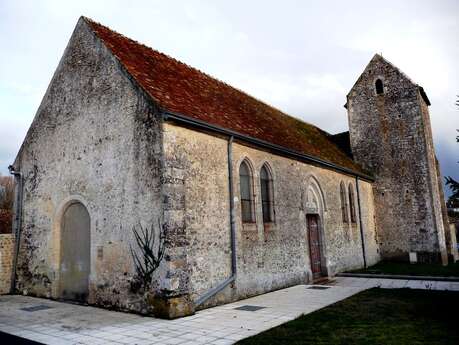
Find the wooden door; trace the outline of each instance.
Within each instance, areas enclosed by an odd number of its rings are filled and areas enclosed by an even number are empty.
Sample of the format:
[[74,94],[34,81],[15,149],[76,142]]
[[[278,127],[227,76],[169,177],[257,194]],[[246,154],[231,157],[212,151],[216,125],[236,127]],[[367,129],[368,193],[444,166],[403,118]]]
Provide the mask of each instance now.
[[307,215],[308,238],[309,242],[309,247],[311,267],[313,278],[314,279],[321,277],[322,273],[321,253],[320,232],[319,234],[318,215]]
[[64,212],[62,223],[61,256],[60,286],[61,290],[61,298],[71,300],[85,302],[87,299],[90,268],[90,220],[89,215],[85,207],[80,203],[76,202],[71,204]]

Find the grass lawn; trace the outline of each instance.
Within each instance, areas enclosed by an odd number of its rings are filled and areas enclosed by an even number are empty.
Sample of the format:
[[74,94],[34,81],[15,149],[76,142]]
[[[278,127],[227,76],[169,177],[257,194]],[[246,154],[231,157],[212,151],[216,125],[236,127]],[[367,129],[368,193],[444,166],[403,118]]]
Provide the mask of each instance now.
[[415,264],[396,262],[386,262],[382,261],[373,266],[369,267],[366,269],[361,269],[352,271],[352,273],[369,273],[384,274],[407,275],[413,275],[417,276],[421,275],[428,276],[440,276],[451,277],[449,276],[459,277],[459,263],[450,263],[446,266],[442,266],[441,264]]
[[347,299],[254,336],[243,340],[237,343],[246,345],[251,344],[341,344],[345,345],[378,344],[404,344],[408,345],[425,344],[459,344],[459,292],[404,289],[384,289],[374,288],[360,293]]

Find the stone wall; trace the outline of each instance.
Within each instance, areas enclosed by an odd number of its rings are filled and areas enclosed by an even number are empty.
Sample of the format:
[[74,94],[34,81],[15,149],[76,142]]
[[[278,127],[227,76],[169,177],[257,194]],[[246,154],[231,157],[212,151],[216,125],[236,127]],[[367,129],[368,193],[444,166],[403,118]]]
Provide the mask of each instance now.
[[[445,260],[445,244],[433,144],[427,105],[421,94],[418,86],[391,64],[378,55],[375,55],[348,95],[348,108],[351,145],[355,160],[375,175],[376,181],[374,185],[376,220],[382,257],[389,259],[408,260],[408,252],[417,252],[419,261],[436,261]],[[376,94],[375,83],[378,78],[384,83],[384,94]]]
[[446,252],[448,256],[448,261],[451,260],[455,262],[459,259],[458,254],[457,246],[456,235],[451,233],[451,228],[450,226],[448,213],[442,180],[443,176],[441,172],[439,163],[437,159],[435,159],[436,167],[437,187],[439,192],[439,196],[441,207],[441,216],[443,224],[444,232],[444,239],[446,248]]
[[5,294],[10,292],[11,277],[12,271],[13,258],[14,250],[14,234],[0,234],[0,294]]
[[446,239],[446,234],[449,226],[448,223],[447,212],[443,190],[442,177],[440,173],[440,167],[436,157],[432,133],[429,110],[427,104],[419,92],[418,93],[418,101],[421,107],[422,121],[424,128],[424,133],[427,159],[428,165],[430,195],[434,217],[434,226],[437,232],[437,239],[438,245],[437,249],[440,253],[442,264],[448,264],[448,253]]
[[[311,282],[311,276],[306,228],[306,214],[318,212],[323,232],[323,248],[327,273],[331,275],[344,270],[362,267],[363,263],[359,222],[348,224],[342,223],[339,193],[341,181],[355,189],[355,178],[322,168],[303,163],[249,147],[238,143],[233,143],[233,170],[237,242],[237,279],[233,287],[229,287],[203,306],[208,306],[246,297],[301,283]],[[166,123],[164,127],[164,141],[165,165],[179,177],[179,186],[174,187],[173,200],[179,200],[178,220],[184,215],[182,226],[186,246],[186,261],[189,267],[188,278],[180,268],[178,275],[184,291],[188,290],[193,300],[231,275],[227,144],[227,139],[214,136]],[[372,186],[369,182],[359,181],[360,194],[368,264],[374,264],[380,259],[376,240]],[[239,165],[245,158],[249,161],[253,171],[256,218],[256,224],[243,224],[240,217]],[[259,178],[260,169],[266,162],[269,166],[273,176],[275,223],[264,225],[262,221]],[[175,275],[172,269],[170,276]],[[357,200],[356,209],[358,219]]]
[[61,296],[59,284],[61,225],[62,215],[69,203],[79,200],[86,208],[90,216],[91,248],[90,252],[89,303],[113,308],[143,311],[144,305],[139,289],[130,252],[131,244],[136,251],[132,228],[139,225],[148,226],[157,225],[162,213],[161,186],[160,176],[162,168],[160,123],[151,104],[127,77],[116,59],[90,30],[84,20],[80,20],[67,47],[16,160],[15,168],[21,171],[24,178],[22,231],[18,269],[17,292],[32,295],[57,298]]
[[455,224],[449,224],[449,235],[451,239],[450,248],[448,248],[450,251],[452,257],[452,261],[456,263],[459,259],[459,255],[457,245],[456,228]]

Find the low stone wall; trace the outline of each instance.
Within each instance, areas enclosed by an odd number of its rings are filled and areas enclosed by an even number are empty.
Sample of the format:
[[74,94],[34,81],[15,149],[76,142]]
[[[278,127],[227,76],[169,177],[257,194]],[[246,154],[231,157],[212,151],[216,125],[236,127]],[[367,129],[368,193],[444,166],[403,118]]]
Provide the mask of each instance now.
[[0,234],[0,294],[4,294],[9,293],[10,287],[12,267],[13,262],[14,234]]
[[449,224],[450,228],[449,227],[450,237],[451,255],[454,262],[457,262],[459,259],[459,255],[457,246],[456,229],[455,224]]

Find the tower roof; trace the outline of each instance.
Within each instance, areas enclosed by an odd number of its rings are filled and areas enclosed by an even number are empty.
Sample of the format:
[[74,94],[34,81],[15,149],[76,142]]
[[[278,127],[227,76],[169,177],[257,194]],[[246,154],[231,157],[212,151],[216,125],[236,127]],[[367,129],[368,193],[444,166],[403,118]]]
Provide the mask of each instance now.
[[[410,82],[416,87],[417,87],[419,91],[421,96],[427,105],[430,106],[431,104],[423,87],[418,84],[415,82],[406,74],[399,68],[392,63],[381,55],[376,53],[372,58],[365,68],[364,70],[351,89],[348,94],[348,96],[365,73],[370,67],[373,63],[379,60],[388,65],[393,69],[395,70],[402,76]],[[347,107],[347,103],[346,102],[345,107]]]

